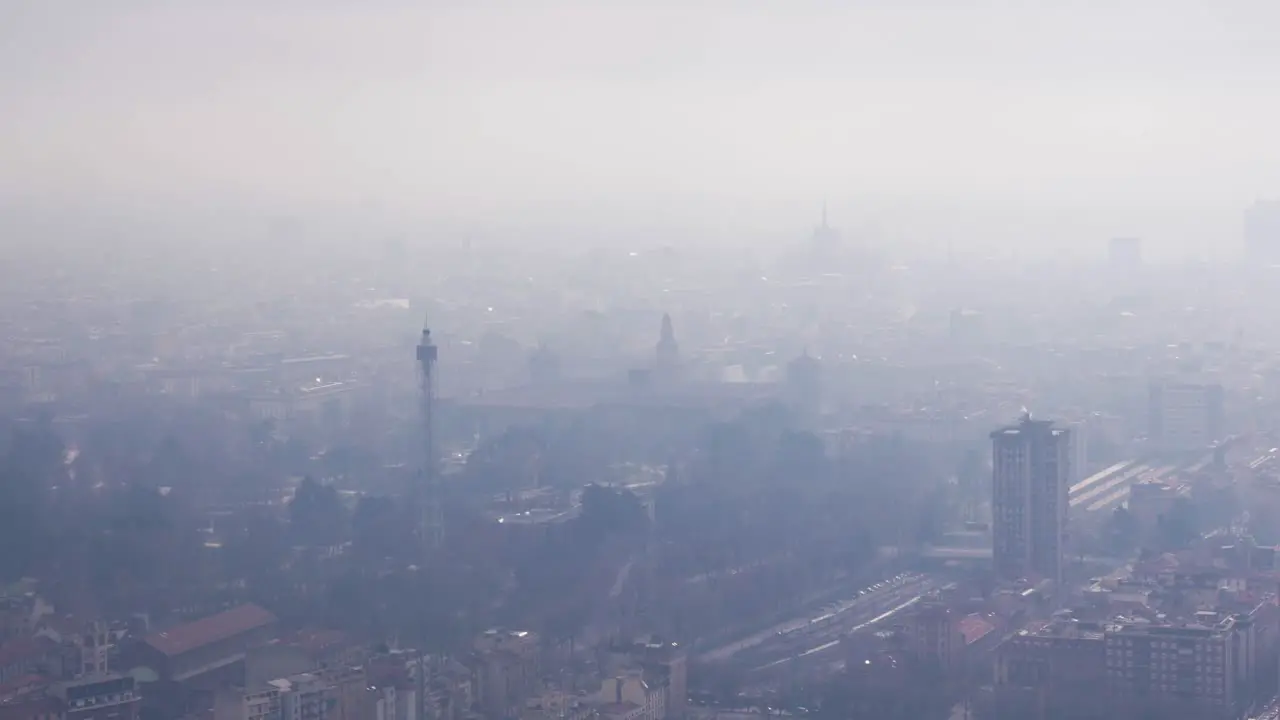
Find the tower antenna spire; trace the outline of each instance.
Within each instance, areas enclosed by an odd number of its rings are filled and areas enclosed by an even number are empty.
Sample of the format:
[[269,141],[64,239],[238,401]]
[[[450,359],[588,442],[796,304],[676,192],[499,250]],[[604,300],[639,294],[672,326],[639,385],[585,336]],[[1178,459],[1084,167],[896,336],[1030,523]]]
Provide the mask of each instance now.
[[421,469],[412,497],[417,499],[420,516],[418,520],[420,539],[426,551],[436,550],[443,544],[444,526],[441,503],[440,476],[434,436],[435,384],[435,367],[438,354],[438,349],[431,336],[428,320],[424,315],[424,323],[420,340],[416,348],[416,359],[419,366],[420,394],[422,430]]

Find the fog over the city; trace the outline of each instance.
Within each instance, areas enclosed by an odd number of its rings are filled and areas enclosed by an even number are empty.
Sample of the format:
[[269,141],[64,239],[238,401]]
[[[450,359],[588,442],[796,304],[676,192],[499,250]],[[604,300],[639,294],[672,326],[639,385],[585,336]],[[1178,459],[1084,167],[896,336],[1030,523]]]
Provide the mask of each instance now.
[[772,0],[0,0],[0,720],[1280,720],[1280,32],[1277,0]]
[[407,228],[537,234],[538,242],[668,234],[681,240],[732,243],[787,237],[814,220],[823,197],[846,227],[873,227],[880,240],[922,245],[1061,247],[1120,233],[1143,236],[1152,257],[1212,254],[1239,236],[1240,210],[1258,197],[1280,194],[1280,102],[1271,90],[1280,71],[1280,52],[1273,41],[1280,7],[1263,0],[1216,2],[1133,0],[1105,3],[900,2],[607,2],[532,0],[517,3],[372,1],[205,2],[9,0],[0,9],[0,196],[7,207],[172,214],[215,206],[234,213],[309,213],[311,209],[364,208]]

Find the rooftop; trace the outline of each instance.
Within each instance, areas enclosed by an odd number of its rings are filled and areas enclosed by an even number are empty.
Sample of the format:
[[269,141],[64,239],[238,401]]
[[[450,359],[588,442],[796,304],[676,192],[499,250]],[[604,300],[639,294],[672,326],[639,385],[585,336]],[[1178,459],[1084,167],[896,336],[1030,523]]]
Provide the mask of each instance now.
[[13,639],[0,645],[0,668],[18,663],[35,661],[47,654],[56,647],[55,643],[45,637],[26,636]]
[[1050,621],[1034,623],[1017,633],[1017,637],[1028,637],[1074,639],[1099,640],[1104,637],[1104,626],[1096,622],[1082,621],[1071,619],[1057,619]]
[[254,604],[245,604],[208,617],[147,636],[145,642],[166,656],[176,656],[206,645],[233,637],[242,633],[273,623],[277,619],[271,613]]
[[969,645],[985,637],[995,630],[995,626],[990,622],[979,615],[973,614],[960,619],[958,623],[958,629],[963,638],[965,644]]

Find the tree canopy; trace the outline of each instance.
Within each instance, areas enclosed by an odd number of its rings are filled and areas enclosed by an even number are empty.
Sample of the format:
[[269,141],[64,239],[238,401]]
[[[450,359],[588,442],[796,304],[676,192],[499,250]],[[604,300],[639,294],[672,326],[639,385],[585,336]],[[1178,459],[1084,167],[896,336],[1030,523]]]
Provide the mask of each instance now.
[[300,484],[289,506],[290,525],[296,543],[314,546],[336,545],[345,539],[349,520],[347,509],[333,486],[320,483],[307,476]]

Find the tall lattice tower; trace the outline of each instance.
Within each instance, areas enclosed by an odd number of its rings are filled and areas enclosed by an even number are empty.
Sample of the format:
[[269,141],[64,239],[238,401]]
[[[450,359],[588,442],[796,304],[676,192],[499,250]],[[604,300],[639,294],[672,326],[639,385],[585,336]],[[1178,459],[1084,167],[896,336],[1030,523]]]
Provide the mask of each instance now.
[[436,395],[435,382],[435,367],[439,351],[433,341],[429,327],[425,322],[420,341],[416,349],[416,357],[419,367],[421,413],[422,417],[422,441],[421,474],[416,492],[420,516],[418,529],[421,542],[428,551],[438,549],[444,541],[444,523],[441,502],[440,471],[435,442],[434,417]]

